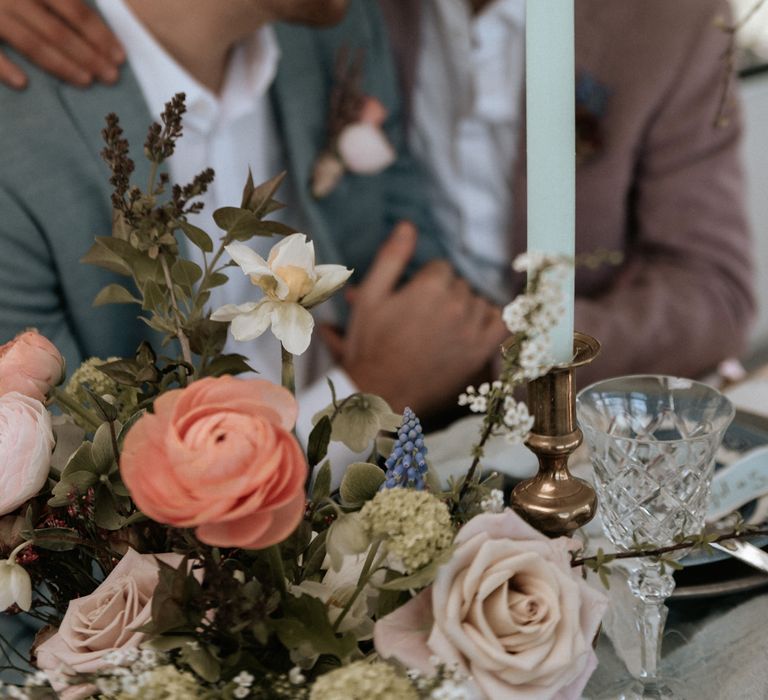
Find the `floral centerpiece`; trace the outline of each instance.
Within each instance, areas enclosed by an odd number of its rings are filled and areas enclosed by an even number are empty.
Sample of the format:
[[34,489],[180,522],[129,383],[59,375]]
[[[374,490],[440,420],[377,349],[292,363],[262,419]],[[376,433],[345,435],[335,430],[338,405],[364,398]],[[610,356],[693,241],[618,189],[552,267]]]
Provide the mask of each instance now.
[[[187,220],[214,175],[206,170],[187,185],[171,187],[159,168],[180,138],[184,96],[176,96],[150,130],[144,150],[154,168],[148,191],[130,185],[133,166],[116,115],[107,118],[105,158],[112,168],[114,231],[97,239],[85,260],[126,276],[128,283],[105,287],[95,302],[140,305],[145,322],[163,337],[159,348],[143,342],[132,358],[90,358],[64,383],[64,363],[57,349],[36,331],[27,331],[0,348],[0,566],[0,632],[26,616],[40,624],[28,654],[1,640],[5,669],[24,668],[23,657],[39,670],[20,685],[5,687],[9,697],[190,698],[578,698],[597,661],[592,646],[607,600],[583,580],[584,563],[604,575],[608,556],[577,560],[579,544],[567,538],[548,540],[503,505],[503,495],[480,469],[484,442],[493,434],[523,440],[533,423],[524,405],[513,399],[513,387],[546,371],[542,342],[556,318],[558,301],[548,280],[562,261],[523,258],[515,265],[530,272],[530,287],[505,310],[505,319],[518,341],[504,354],[500,379],[463,393],[459,402],[486,416],[468,474],[443,488],[432,473],[420,420],[409,410],[397,417],[380,397],[362,394],[339,398],[331,385],[327,410],[319,412],[306,451],[296,439],[293,357],[307,350],[314,324],[310,311],[340,288],[352,272],[338,265],[318,265],[305,236],[268,217],[282,205],[275,199],[281,176],[256,187],[249,175],[240,205],[214,211],[220,241]],[[227,334],[243,341],[268,331],[273,333],[283,361],[282,386],[243,374],[251,370],[243,356],[222,353]],[[248,275],[261,297],[211,311],[210,290],[227,283],[229,272]],[[328,449],[331,440],[370,451],[370,460],[349,465],[338,489],[332,488]],[[280,236],[266,260],[247,245],[254,236]],[[181,255],[178,234],[203,251],[204,267]]]

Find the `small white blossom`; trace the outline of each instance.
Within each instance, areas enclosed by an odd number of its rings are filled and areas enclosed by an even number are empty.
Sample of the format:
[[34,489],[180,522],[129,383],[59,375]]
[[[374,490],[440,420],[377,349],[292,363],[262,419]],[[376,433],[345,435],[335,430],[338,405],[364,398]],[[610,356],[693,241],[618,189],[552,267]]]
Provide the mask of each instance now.
[[501,513],[504,509],[504,499],[503,492],[498,489],[492,489],[488,498],[482,499],[480,504],[483,511],[491,513]]
[[303,685],[306,681],[306,676],[302,672],[302,668],[295,666],[289,670],[288,676],[290,683],[294,685]]
[[238,686],[247,687],[251,687],[255,679],[255,677],[246,671],[241,671],[233,680]]
[[245,687],[239,686],[241,687],[236,688],[233,692],[234,697],[240,699],[248,697],[250,693],[250,689]]
[[527,405],[522,402],[517,402],[512,396],[506,396],[504,402],[504,415],[503,422],[506,429],[506,436],[507,440],[514,444],[524,442],[533,427],[534,419],[529,413]]

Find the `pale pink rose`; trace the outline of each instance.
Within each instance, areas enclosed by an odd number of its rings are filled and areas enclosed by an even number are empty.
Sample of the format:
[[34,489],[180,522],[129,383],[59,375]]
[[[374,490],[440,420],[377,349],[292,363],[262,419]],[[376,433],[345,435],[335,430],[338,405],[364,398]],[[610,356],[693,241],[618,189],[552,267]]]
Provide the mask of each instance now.
[[383,658],[396,657],[405,665],[429,673],[434,671],[429,657],[434,656],[472,676],[478,693],[493,700],[513,697],[517,700],[569,700],[578,698],[597,663],[592,644],[607,604],[607,598],[587,585],[579,572],[570,566],[570,550],[578,545],[568,538],[547,539],[509,509],[501,514],[483,514],[472,519],[456,534],[456,548],[450,560],[439,568],[433,585],[376,624],[374,636],[376,650]]
[[[159,579],[158,558],[176,568],[183,557],[175,554],[143,555],[130,548],[114,569],[92,594],[71,600],[57,632],[40,644],[37,650],[37,668],[48,672],[53,679],[61,669],[77,673],[95,673],[109,666],[103,658],[111,652],[136,647],[146,638],[144,634],[134,630],[150,621],[152,598]],[[93,686],[77,686],[66,690],[66,698],[86,697],[83,693]]]
[[364,98],[360,111],[359,121],[368,123],[378,127],[382,126],[387,118],[388,112],[386,108],[378,98],[371,96]]
[[64,360],[55,346],[47,339],[34,330],[29,330],[18,335],[12,340],[0,347],[0,396],[15,390],[43,402],[50,389],[61,381],[64,369]]
[[312,184],[312,192],[313,196],[319,199],[329,195],[335,188],[345,172],[345,166],[335,154],[329,152],[325,152],[319,156],[315,163],[313,171]]
[[50,414],[40,401],[17,392],[10,392],[0,397],[0,515],[7,515],[38,493],[45,484],[49,473],[54,441]]
[[196,527],[196,535],[201,541],[214,546],[260,549],[282,541],[292,533],[303,517],[305,505],[306,458],[292,432],[298,410],[295,399],[287,389],[262,379],[240,379],[224,376],[196,381],[184,389],[167,391],[154,402],[154,414],[147,413],[135,423],[126,436],[120,461],[120,469],[123,479],[139,509],[155,521],[179,527]]
[[383,131],[378,127],[366,122],[355,122],[345,127],[339,135],[337,143],[337,150],[343,162],[349,171],[357,174],[370,175],[378,173],[391,165],[396,160],[396,154]]

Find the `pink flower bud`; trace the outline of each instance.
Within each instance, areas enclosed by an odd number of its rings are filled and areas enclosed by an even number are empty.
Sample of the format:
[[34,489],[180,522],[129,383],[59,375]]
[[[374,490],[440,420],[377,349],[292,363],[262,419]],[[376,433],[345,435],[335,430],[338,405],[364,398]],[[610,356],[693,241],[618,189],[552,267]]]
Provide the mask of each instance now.
[[370,96],[363,99],[360,111],[359,121],[367,123],[380,128],[384,123],[388,115],[388,111],[381,101],[375,97]]
[[33,329],[18,335],[12,340],[0,347],[0,396],[15,391],[43,402],[51,387],[61,382],[64,370],[64,360],[55,346],[46,338]]

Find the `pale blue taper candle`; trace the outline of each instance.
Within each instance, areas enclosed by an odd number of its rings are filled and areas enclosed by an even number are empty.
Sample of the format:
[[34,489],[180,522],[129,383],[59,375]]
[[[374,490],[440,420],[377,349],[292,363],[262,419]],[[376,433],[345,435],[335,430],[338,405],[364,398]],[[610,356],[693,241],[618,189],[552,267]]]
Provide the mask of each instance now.
[[[575,93],[574,40],[574,0],[526,0],[526,94],[527,116],[527,242],[528,250],[573,257],[575,253]],[[557,364],[572,360],[574,320],[574,270],[570,265],[567,275],[562,281],[565,299],[565,314],[552,332],[552,354]]]

